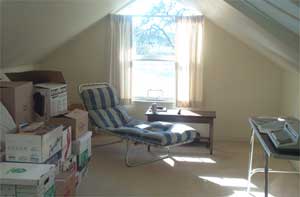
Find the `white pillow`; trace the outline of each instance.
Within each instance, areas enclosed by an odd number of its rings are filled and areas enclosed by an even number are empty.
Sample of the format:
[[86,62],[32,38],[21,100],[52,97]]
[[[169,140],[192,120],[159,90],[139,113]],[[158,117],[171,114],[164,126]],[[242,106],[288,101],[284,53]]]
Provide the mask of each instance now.
[[2,103],[1,101],[0,103],[0,120],[1,118],[0,125],[0,150],[3,150],[5,146],[5,134],[8,133],[15,133],[16,131],[16,125],[13,119],[10,114]]
[[8,77],[3,73],[0,71],[0,81],[10,81]]

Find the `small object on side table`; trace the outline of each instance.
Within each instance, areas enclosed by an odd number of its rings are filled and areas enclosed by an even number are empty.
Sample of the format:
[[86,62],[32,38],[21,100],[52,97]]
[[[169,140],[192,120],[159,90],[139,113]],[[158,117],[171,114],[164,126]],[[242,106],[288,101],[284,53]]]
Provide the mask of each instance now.
[[181,109],[178,110],[178,115],[182,114],[181,113]]
[[155,114],[157,111],[157,104],[156,103],[152,103],[151,108],[153,114]]
[[209,124],[209,137],[201,137],[201,140],[206,140],[209,146],[210,154],[213,154],[213,144],[214,120],[216,117],[216,111],[202,111],[194,109],[195,110],[180,109],[180,114],[178,114],[178,109],[169,109],[166,111],[162,111],[164,112],[157,111],[156,113],[152,113],[151,108],[149,108],[145,114],[147,118],[147,121],[153,122],[154,121],[178,122],[193,123],[200,123]]

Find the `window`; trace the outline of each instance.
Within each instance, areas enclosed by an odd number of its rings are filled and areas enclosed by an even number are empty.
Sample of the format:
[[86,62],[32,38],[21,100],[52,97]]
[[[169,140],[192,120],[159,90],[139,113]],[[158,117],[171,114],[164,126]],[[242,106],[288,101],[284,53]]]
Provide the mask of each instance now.
[[176,50],[175,45],[175,38],[176,26],[175,17],[185,15],[199,15],[199,12],[184,7],[176,1],[168,0],[156,0],[148,1],[138,0],[120,11],[119,14],[132,16],[133,43],[132,82],[132,96],[134,100],[141,100],[162,101],[175,102],[176,84],[175,59]]
[[175,41],[175,24],[174,17],[140,17],[138,16],[133,18],[133,40],[134,52],[133,59],[134,57],[133,66],[133,98],[140,100],[154,100],[173,101],[175,96],[175,49],[174,45]]

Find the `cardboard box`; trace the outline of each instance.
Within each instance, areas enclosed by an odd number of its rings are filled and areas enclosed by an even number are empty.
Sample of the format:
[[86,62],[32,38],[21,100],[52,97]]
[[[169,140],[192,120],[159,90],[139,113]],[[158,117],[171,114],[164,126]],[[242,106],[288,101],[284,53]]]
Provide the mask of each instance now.
[[77,169],[77,159],[76,155],[72,155],[74,154],[70,155],[70,157],[69,157],[64,161],[62,161],[61,170],[62,172],[71,171],[75,171],[76,173]]
[[51,197],[55,197],[55,168],[53,165],[39,164],[14,163],[8,163],[4,162],[0,164],[1,173],[0,180],[0,194],[3,196],[12,196],[45,197],[43,196]]
[[16,125],[13,119],[10,114],[2,103],[0,101],[0,117],[1,121],[0,128],[0,151],[4,151],[5,147],[5,135],[8,133],[15,133],[16,131]]
[[65,84],[53,83],[43,83],[39,84],[35,84],[34,87],[34,96],[33,94],[34,102],[34,109],[35,115],[38,120],[47,120],[51,117],[66,113],[67,111],[68,104],[67,103],[67,85]]
[[72,149],[72,139],[71,126],[66,126],[68,127],[64,127],[62,134],[62,159],[60,160],[64,161],[68,159],[71,155]]
[[72,143],[72,153],[76,155],[77,155],[77,167],[80,172],[85,166],[86,166],[89,161],[91,157],[91,141],[92,131],[91,133],[90,131],[86,133],[78,139]]
[[56,71],[40,70],[36,70],[32,71],[19,72],[9,73],[5,73],[6,76],[12,81],[32,81],[33,84],[44,83],[54,82],[55,83],[65,83],[64,77],[60,71]]
[[15,121],[17,126],[20,124],[24,123],[28,123],[32,122],[33,116],[33,87],[32,82],[18,82],[0,81],[0,99],[3,104],[6,108]]
[[6,134],[6,161],[25,162],[39,163],[43,163],[56,153],[61,150],[62,130],[64,126],[50,125],[43,125],[35,130],[28,132],[12,134]]
[[0,152],[0,162],[6,161],[5,160],[5,152]]
[[70,172],[65,172],[58,175],[55,179],[56,192],[56,196],[68,197],[73,196],[75,195],[76,181],[76,171],[68,171]]
[[61,114],[67,112],[67,96],[66,83],[63,76],[61,72],[57,71],[26,71],[28,72],[10,73],[5,73],[11,81],[30,81],[34,84],[35,90],[34,101],[35,99],[34,105],[34,109],[36,117],[38,117],[38,120],[45,120],[49,119],[49,117]]
[[83,110],[77,109],[74,110],[62,116],[55,117],[50,119],[49,122],[55,124],[62,124],[66,126],[71,126],[72,128],[72,139],[75,140],[79,138],[81,136],[88,131],[88,112]]
[[45,162],[43,163],[46,164],[50,164],[55,165],[55,174],[58,175],[60,173],[61,169],[61,165],[62,151],[59,151],[52,156]]
[[87,176],[88,172],[88,167],[86,166],[80,171],[76,172],[76,190],[77,190],[81,183],[83,178],[86,176]]

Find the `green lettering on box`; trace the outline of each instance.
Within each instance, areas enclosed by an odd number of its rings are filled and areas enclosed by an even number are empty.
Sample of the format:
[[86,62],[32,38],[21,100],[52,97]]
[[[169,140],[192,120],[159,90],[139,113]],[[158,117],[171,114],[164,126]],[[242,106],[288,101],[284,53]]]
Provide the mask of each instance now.
[[6,174],[13,173],[22,173],[26,172],[26,169],[22,168],[13,168],[9,169],[6,173]]
[[78,163],[79,169],[83,168],[88,162],[88,149],[86,150],[79,155]]

